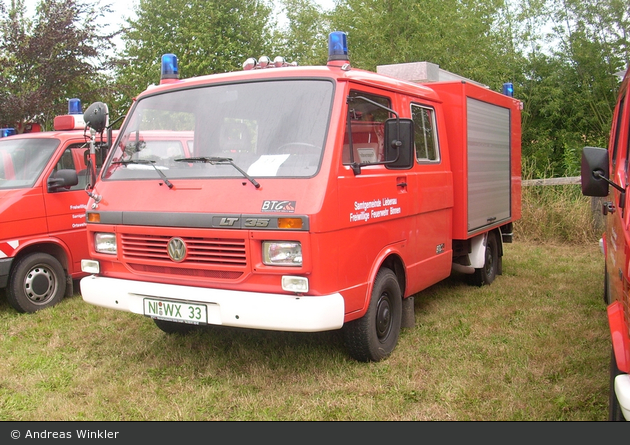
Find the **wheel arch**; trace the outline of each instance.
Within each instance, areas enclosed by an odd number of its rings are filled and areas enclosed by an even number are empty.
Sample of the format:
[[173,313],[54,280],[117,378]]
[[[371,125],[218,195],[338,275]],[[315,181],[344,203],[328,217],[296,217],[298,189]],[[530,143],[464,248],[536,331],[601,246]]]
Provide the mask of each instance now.
[[69,263],[70,253],[66,246],[61,245],[61,244],[49,241],[44,242],[38,241],[34,241],[24,245],[15,254],[15,261],[26,255],[39,252],[48,254],[56,258],[62,266],[66,274],[69,275]]
[[50,241],[43,242],[40,240],[34,240],[23,245],[17,250],[15,252],[9,275],[14,274],[15,265],[25,256],[34,253],[45,253],[50,255],[53,257],[60,263],[65,274],[66,284],[64,295],[67,297],[74,295],[74,285],[71,272],[70,271],[70,262],[71,254],[68,248],[63,244]]
[[383,251],[377,258],[370,272],[369,280],[369,284],[366,295],[364,308],[361,312],[364,314],[369,304],[370,297],[372,293],[377,274],[382,268],[386,267],[393,271],[397,278],[401,290],[401,294],[404,299],[407,286],[407,276],[405,264],[399,251],[390,246]]
[[388,246],[377,256],[369,273],[367,280],[367,285],[362,307],[361,309],[352,313],[346,315],[347,318],[345,323],[362,317],[367,313],[377,274],[382,268],[386,267],[393,271],[397,278],[403,299],[407,296],[405,294],[407,287],[407,276],[405,264],[399,251],[392,246]]

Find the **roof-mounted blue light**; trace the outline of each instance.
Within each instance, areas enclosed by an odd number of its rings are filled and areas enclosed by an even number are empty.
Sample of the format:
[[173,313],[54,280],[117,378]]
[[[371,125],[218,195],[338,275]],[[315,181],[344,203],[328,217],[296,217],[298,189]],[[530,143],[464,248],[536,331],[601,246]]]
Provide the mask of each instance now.
[[73,98],[68,100],[68,114],[83,114],[82,107],[80,99],[76,98]]
[[16,134],[16,130],[13,128],[3,128],[1,129],[0,130],[0,137],[5,137]]
[[161,61],[161,80],[179,79],[178,64],[177,57],[173,54],[163,54]]
[[502,91],[503,94],[508,96],[513,97],[514,92],[513,85],[512,83],[508,82],[503,84]]
[[340,60],[348,61],[347,36],[345,32],[339,31],[334,31],[329,34],[328,47],[328,61]]

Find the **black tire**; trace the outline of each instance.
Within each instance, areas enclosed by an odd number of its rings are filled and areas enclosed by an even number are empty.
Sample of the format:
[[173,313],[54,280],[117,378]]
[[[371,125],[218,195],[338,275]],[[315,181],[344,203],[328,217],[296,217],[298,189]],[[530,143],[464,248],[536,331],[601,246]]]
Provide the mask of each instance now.
[[57,259],[47,253],[32,253],[21,258],[16,262],[9,278],[7,300],[14,309],[23,313],[32,313],[56,305],[63,299],[66,288],[66,275],[64,269]]
[[609,421],[625,421],[619,402],[615,394],[614,385],[614,381],[617,375],[622,374],[617,366],[614,350],[613,347],[611,353],[610,370],[609,393]]
[[191,324],[175,322],[157,319],[153,319],[154,322],[159,329],[168,334],[174,334],[185,335],[200,329],[200,326]]
[[362,362],[377,361],[383,360],[390,355],[397,345],[401,327],[402,311],[402,298],[400,286],[394,272],[387,268],[383,268],[377,273],[367,312],[362,318],[346,323],[343,328],[345,345],[349,353],[354,359]]
[[484,266],[481,268],[476,268],[474,273],[470,277],[472,284],[478,286],[488,285],[492,283],[496,277],[499,265],[499,248],[496,233],[493,231],[488,233],[484,258]]

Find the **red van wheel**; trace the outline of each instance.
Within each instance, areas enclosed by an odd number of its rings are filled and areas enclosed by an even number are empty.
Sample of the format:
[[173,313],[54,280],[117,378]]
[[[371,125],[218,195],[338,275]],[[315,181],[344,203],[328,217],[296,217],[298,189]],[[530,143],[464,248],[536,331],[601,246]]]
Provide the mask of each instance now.
[[377,274],[368,309],[363,317],[345,324],[343,328],[346,347],[351,356],[356,360],[365,362],[372,361],[379,361],[389,356],[397,345],[401,327],[402,313],[402,296],[398,280],[394,272],[387,268],[383,268]]
[[19,312],[27,312],[31,313],[57,304],[63,299],[66,285],[66,276],[63,268],[57,259],[46,253],[33,253],[23,257],[16,262],[9,278],[7,299],[13,308]]

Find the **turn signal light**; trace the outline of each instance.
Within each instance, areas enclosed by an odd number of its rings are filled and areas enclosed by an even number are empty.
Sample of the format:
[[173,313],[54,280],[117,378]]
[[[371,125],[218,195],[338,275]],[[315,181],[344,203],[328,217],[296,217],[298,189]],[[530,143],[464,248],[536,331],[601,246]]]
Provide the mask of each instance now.
[[100,214],[98,213],[88,213],[87,216],[87,221],[91,223],[100,223]]
[[278,221],[278,228],[283,229],[300,229],[303,227],[303,223],[302,219],[298,218],[279,218]]

